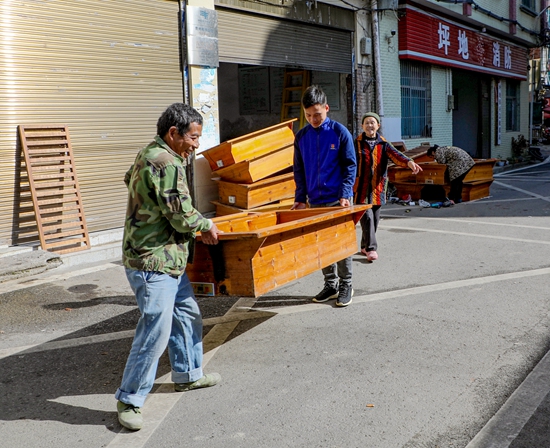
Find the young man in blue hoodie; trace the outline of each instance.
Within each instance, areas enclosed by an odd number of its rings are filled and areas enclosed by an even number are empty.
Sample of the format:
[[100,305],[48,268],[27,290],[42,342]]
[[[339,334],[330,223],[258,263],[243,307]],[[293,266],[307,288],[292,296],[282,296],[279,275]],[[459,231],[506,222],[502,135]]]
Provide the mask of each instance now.
[[[312,85],[304,92],[301,101],[308,124],[296,134],[294,146],[294,176],[296,185],[295,202],[292,209],[305,209],[308,202],[311,207],[329,207],[336,206],[347,207],[352,204],[353,190],[356,174],[356,159],[353,138],[349,131],[341,124],[332,120],[327,116],[329,109],[326,95],[319,86]],[[336,306],[345,307],[351,303],[353,294],[352,283],[352,257],[348,257],[322,269],[325,283],[323,290],[313,298],[313,302],[325,302],[331,299],[336,299]]]

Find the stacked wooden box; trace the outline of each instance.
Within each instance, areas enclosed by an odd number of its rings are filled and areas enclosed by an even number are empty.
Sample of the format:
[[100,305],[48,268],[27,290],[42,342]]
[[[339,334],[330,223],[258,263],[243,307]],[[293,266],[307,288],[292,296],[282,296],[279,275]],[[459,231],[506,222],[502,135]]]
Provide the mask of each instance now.
[[213,177],[218,179],[219,193],[219,200],[213,202],[216,207],[216,215],[220,216],[247,211],[269,211],[290,208],[294,201],[295,185],[292,171],[294,134],[292,130],[293,124],[296,118],[288,121],[227,141],[202,153],[208,161],[213,172]]
[[[450,190],[450,183],[447,172],[447,166],[433,161],[433,159],[427,156],[427,151],[430,146],[421,146],[405,152],[406,155],[411,158],[422,167],[423,171],[415,176],[408,167],[404,168],[393,165],[388,168],[388,179],[397,190],[397,194],[400,198],[410,194],[413,201],[421,199],[421,190],[427,185],[442,185],[447,196]],[[490,186],[493,180],[493,168],[497,159],[474,159],[475,164],[465,178],[463,183],[462,200],[465,202],[486,197],[490,195]]]

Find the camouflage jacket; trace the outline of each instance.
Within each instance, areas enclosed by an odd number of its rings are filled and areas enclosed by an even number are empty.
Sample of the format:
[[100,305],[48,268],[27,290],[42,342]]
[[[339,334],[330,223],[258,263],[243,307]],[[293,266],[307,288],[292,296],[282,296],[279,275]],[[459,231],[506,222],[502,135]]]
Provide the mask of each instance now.
[[174,152],[160,137],[156,136],[152,142],[138,153],[134,163],[127,173],[124,179],[129,191],[123,239],[123,264],[128,268],[137,270],[162,272],[174,276],[182,275],[186,267],[189,250],[188,246],[197,231],[209,230],[213,223],[203,216],[193,207],[185,174],[185,160]]

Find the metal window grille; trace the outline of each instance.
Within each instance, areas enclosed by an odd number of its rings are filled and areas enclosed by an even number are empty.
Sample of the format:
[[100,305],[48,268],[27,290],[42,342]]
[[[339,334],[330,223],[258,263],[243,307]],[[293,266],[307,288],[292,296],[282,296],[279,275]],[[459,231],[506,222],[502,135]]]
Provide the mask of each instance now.
[[401,61],[401,107],[402,111],[401,126],[402,138],[431,137],[432,132],[431,119],[431,70],[429,65],[421,63],[409,61]]
[[520,102],[519,101],[519,87],[518,83],[514,81],[508,80],[506,83],[506,131],[519,131]]

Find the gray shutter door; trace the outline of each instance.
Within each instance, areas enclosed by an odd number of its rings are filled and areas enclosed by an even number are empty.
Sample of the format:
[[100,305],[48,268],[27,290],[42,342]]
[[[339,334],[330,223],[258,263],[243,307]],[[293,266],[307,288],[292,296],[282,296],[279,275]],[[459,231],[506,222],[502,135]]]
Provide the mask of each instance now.
[[270,17],[222,9],[218,9],[219,31],[219,56],[221,62],[237,63],[253,65],[263,65],[277,67],[293,67],[319,71],[325,71],[350,74],[352,70],[352,57],[351,32],[297,22],[287,21]]
[[3,41],[0,50],[0,194],[0,246],[38,241],[25,170],[21,162],[17,130],[19,124],[64,124],[69,128],[89,232],[122,227],[124,220],[127,194],[123,179],[137,152],[155,136],[157,118],[170,103],[183,101],[182,75],[180,70],[178,1],[160,0],[104,1],[90,0],[71,1],[53,0],[46,1],[10,1],[0,11]]

